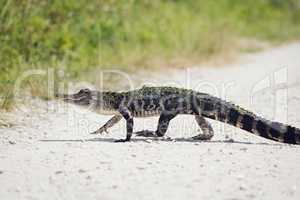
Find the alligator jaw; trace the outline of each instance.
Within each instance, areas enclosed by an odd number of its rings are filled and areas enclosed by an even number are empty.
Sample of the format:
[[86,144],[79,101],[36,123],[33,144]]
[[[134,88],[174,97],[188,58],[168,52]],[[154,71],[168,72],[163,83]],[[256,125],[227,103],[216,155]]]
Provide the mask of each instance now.
[[75,95],[70,94],[72,95],[64,94],[55,94],[55,97],[65,102],[75,103],[77,99],[73,96]]

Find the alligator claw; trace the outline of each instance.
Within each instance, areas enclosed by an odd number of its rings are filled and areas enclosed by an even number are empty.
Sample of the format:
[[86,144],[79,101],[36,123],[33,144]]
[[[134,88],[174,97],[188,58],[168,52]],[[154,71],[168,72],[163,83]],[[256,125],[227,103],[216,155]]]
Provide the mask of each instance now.
[[147,130],[143,130],[141,131],[135,132],[136,136],[147,137],[157,137],[157,136],[154,131]]
[[90,133],[91,134],[102,134],[104,131],[107,135],[108,133],[108,132],[106,128],[107,127],[102,126],[104,127],[102,127],[95,131]]
[[115,143],[119,143],[124,142],[122,143],[126,142],[129,142],[131,140],[125,139],[119,139],[114,141]]

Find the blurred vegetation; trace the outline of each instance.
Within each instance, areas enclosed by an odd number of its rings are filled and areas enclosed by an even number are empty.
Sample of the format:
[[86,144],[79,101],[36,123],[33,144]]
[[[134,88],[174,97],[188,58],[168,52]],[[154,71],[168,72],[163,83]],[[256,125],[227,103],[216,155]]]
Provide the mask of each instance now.
[[[8,107],[12,95],[11,89],[17,77],[27,69],[44,68],[52,67],[56,69],[63,66],[70,79],[83,77],[85,73],[96,68],[108,68],[112,66],[117,66],[124,70],[134,70],[140,67],[150,67],[152,60],[171,60],[175,58],[198,59],[205,59],[229,48],[234,48],[234,43],[242,38],[250,38],[264,41],[277,42],[299,39],[300,33],[300,0],[294,0],[158,0],[70,0],[66,1],[60,0],[0,0],[0,98],[0,107]],[[36,84],[38,88],[42,84]]]

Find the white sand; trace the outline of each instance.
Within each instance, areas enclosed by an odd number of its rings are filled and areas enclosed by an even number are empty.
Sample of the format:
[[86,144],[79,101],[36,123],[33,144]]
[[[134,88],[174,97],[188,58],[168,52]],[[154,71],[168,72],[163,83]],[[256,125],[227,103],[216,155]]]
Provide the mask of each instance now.
[[[211,142],[190,142],[179,138],[186,138],[198,133],[198,128],[192,116],[179,116],[173,120],[167,134],[172,140],[165,139],[155,140],[134,137],[131,143],[112,143],[114,139],[125,137],[125,125],[123,121],[111,130],[108,136],[89,135],[88,132],[93,131],[111,117],[103,116],[55,101],[47,102],[33,100],[34,105],[10,114],[15,124],[10,128],[0,128],[0,200],[19,199],[102,199],[205,199],[300,199],[300,147],[272,142],[220,123],[212,122],[215,129],[215,136]],[[221,69],[203,68],[174,71],[166,74],[154,75],[148,80],[143,78],[144,82],[158,85],[169,84],[206,91],[241,105],[271,119],[292,124],[300,128],[300,85],[299,81],[300,68],[300,42],[264,52],[245,56],[237,63]],[[157,118],[135,119],[135,130],[148,129],[156,129]],[[275,86],[270,89],[261,89],[269,85],[268,78],[278,69],[282,71],[275,73]],[[224,85],[229,88],[223,92]],[[253,95],[253,104],[249,99]],[[233,140],[232,144],[226,141]]]

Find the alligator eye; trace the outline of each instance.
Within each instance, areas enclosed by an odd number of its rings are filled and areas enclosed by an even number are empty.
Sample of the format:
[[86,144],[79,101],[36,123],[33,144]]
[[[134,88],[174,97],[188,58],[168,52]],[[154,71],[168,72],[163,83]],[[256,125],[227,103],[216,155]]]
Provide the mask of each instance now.
[[86,88],[84,89],[82,89],[78,92],[79,94],[90,93],[90,90]]
[[79,94],[83,94],[84,92],[84,90],[82,89],[77,93]]

